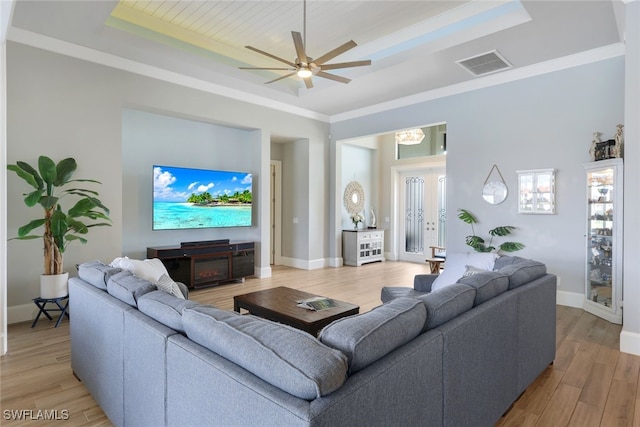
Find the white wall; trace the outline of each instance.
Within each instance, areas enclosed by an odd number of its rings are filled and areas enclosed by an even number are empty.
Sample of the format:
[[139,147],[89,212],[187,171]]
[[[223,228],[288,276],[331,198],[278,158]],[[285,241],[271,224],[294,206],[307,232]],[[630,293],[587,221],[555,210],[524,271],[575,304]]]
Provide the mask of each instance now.
[[626,15],[625,106],[625,171],[625,186],[624,249],[625,253],[624,272],[624,289],[623,328],[620,339],[620,346],[622,351],[640,355],[640,285],[637,281],[640,277],[640,224],[638,220],[638,213],[640,209],[640,166],[640,25],[640,1],[625,3]]
[[[336,140],[349,139],[359,136],[386,133],[397,129],[437,122],[447,122],[447,250],[468,250],[463,241],[469,230],[457,218],[457,208],[465,208],[476,214],[480,221],[479,232],[485,231],[499,225],[512,225],[519,228],[513,238],[527,246],[519,255],[544,261],[550,271],[559,275],[561,291],[582,296],[584,281],[585,222],[584,217],[585,174],[582,164],[589,160],[588,150],[593,131],[601,131],[604,137],[611,137],[624,118],[624,57],[607,60],[508,83],[358,118],[332,123],[330,132]],[[557,168],[557,214],[549,216],[517,214],[516,169]],[[490,206],[481,197],[482,186],[493,164],[498,164],[511,193],[504,204]]]

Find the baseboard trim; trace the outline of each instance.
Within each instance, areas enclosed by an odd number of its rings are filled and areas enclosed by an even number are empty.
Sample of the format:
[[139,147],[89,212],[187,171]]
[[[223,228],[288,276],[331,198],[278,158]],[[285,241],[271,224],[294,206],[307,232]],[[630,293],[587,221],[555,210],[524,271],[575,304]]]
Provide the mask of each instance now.
[[565,291],[557,291],[556,296],[556,304],[560,305],[583,309],[584,295],[580,293],[569,292]]
[[340,267],[344,265],[343,262],[343,258],[341,257],[337,257],[339,258],[330,258],[329,261],[329,267]]
[[281,260],[283,265],[287,266],[306,270],[310,270],[323,268],[329,265],[326,259],[310,260],[304,260],[286,257],[282,257]]
[[638,333],[626,331],[623,329],[620,335],[620,351],[622,352],[640,356],[640,334]]
[[34,306],[34,304],[21,304],[23,305],[11,306],[7,307],[7,323],[10,324],[18,323],[26,321],[30,321],[34,319],[37,312],[37,307]]
[[254,267],[254,275],[258,278],[267,278],[272,277],[272,270],[270,266],[266,267],[256,267],[258,266]]

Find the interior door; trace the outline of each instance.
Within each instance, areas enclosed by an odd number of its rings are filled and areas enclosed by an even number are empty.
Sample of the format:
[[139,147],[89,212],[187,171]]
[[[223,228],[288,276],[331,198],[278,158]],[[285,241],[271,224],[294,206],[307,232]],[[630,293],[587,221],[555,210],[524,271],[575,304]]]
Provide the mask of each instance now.
[[446,182],[445,172],[443,168],[436,169],[422,169],[402,172],[400,175],[398,192],[400,205],[398,210],[401,214],[399,218],[399,260],[424,263],[426,258],[431,256],[430,246],[444,246],[446,230],[445,220],[446,216],[445,208]]

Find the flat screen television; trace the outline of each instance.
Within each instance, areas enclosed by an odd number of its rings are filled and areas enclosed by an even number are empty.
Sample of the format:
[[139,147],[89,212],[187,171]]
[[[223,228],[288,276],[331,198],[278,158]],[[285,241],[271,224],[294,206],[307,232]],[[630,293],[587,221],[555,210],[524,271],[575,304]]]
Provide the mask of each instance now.
[[222,227],[248,227],[252,225],[252,173],[243,172],[197,169],[159,165],[153,165],[153,214],[152,229],[157,230],[195,229]]

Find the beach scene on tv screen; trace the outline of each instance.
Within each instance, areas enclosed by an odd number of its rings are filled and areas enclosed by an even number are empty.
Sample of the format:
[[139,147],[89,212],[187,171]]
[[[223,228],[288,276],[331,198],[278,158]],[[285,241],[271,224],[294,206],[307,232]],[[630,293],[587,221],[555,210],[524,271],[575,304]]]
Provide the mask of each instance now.
[[153,230],[159,230],[224,227],[234,227],[251,226],[252,192],[252,177],[251,173],[199,169],[165,166],[153,166]]

